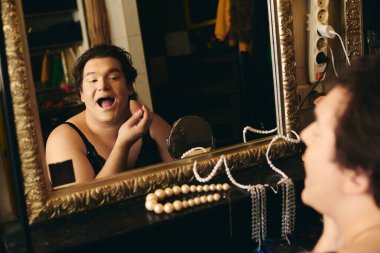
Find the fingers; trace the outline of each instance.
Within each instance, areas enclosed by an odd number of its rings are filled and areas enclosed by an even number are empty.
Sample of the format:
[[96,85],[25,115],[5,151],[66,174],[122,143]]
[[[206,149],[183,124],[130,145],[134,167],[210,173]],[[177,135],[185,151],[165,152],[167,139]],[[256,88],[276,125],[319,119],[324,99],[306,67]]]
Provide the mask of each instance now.
[[142,110],[138,110],[138,111],[134,113],[128,121],[132,127],[133,126],[139,124],[139,122],[143,119],[144,115],[144,112]]
[[148,109],[144,106],[143,107],[133,114],[131,118],[128,121],[129,124],[131,128],[132,127],[142,128],[143,131],[145,131],[149,128],[152,121],[152,118]]

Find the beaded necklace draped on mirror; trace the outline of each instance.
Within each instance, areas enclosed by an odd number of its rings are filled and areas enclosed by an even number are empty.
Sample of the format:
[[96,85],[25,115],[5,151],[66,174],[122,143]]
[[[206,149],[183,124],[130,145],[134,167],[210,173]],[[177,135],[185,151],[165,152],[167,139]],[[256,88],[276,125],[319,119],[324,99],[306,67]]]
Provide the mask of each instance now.
[[[146,166],[152,164],[160,163],[161,159],[156,145],[154,141],[150,135],[149,130],[142,138],[142,144],[141,149],[134,167],[141,167]],[[87,150],[87,157],[94,170],[96,176],[100,172],[106,161],[101,155],[99,155],[95,148],[78,127],[74,124],[70,122],[63,122],[70,126],[79,134],[85,145]]]

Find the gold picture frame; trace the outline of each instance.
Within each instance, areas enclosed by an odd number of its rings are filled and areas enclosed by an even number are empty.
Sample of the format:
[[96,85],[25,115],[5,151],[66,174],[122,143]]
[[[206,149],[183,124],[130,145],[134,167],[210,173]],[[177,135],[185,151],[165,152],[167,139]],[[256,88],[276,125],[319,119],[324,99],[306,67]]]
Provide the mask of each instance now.
[[[197,159],[199,174],[208,174],[213,168],[220,155],[225,155],[233,171],[249,167],[264,161],[270,137],[257,141],[228,147],[194,157],[161,164],[154,165],[122,173],[103,179],[95,180],[91,182],[71,185],[53,191],[47,179],[44,161],[43,143],[33,84],[31,80],[31,73],[21,6],[21,0],[1,0],[1,14],[5,43],[5,48],[14,116],[15,126],[28,216],[30,225],[45,222],[49,220],[137,197],[155,189],[186,182],[194,181],[194,176],[191,169],[193,160]],[[296,70],[291,0],[268,0],[270,19],[272,47],[272,55],[275,85],[278,132],[290,136],[290,130],[297,130],[297,100],[295,74]],[[300,152],[300,146],[288,143],[284,141],[278,141],[272,147],[271,158],[285,157]],[[346,38],[356,44],[361,44],[357,36]],[[348,23],[352,23],[356,17],[347,16]]]

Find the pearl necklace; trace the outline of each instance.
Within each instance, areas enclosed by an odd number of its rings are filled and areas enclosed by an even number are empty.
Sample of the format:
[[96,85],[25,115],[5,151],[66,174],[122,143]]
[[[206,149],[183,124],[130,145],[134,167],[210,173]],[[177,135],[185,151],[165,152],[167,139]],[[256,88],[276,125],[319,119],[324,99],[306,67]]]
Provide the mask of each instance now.
[[153,211],[157,214],[160,214],[164,212],[168,214],[172,213],[174,211],[180,211],[185,208],[218,201],[221,199],[221,195],[218,193],[208,194],[196,197],[191,199],[182,200],[174,200],[173,203],[167,201],[164,205],[158,201],[163,201],[167,197],[177,196],[181,194],[186,195],[190,193],[194,193],[222,191],[226,191],[230,189],[229,184],[225,183],[223,184],[199,185],[190,185],[185,184],[181,186],[176,185],[171,188],[169,187],[165,189],[158,189],[153,193],[149,193],[146,197],[145,207],[149,211]]

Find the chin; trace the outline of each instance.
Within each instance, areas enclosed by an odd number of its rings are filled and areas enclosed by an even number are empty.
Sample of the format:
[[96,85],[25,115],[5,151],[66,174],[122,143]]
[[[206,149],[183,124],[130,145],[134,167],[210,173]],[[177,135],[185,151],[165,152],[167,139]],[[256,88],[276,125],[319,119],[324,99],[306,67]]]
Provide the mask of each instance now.
[[312,203],[310,195],[307,190],[306,187],[305,187],[302,192],[301,195],[301,199],[303,203],[309,206],[312,206]]
[[320,205],[322,202],[320,198],[317,198],[315,195],[314,197],[304,188],[301,194],[301,199],[304,204],[312,208],[316,211],[320,213],[322,213],[321,207]]

